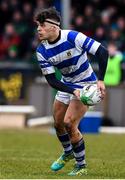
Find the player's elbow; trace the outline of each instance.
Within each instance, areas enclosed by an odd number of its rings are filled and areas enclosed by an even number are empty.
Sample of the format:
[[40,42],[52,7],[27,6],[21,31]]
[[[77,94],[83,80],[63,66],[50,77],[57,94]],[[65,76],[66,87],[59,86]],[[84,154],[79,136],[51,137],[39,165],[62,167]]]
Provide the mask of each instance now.
[[104,51],[106,57],[107,57],[108,60],[109,54],[108,49],[104,48],[105,53]]
[[98,49],[96,53],[96,57],[97,55],[98,59],[102,59],[103,60],[108,61],[109,53],[107,49],[103,46],[101,45]]
[[55,87],[54,86],[56,79],[54,72],[53,74],[49,74],[45,76],[46,79],[48,83],[51,87]]
[[52,80],[50,79],[46,79],[48,83],[51,87],[53,87],[53,83],[54,84]]

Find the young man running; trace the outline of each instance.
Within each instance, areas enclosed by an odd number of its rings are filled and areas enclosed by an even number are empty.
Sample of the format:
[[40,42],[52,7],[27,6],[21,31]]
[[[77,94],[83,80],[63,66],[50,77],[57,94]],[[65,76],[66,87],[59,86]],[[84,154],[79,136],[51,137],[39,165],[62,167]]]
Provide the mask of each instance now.
[[[86,174],[85,148],[85,143],[82,135],[78,129],[78,127],[80,120],[84,115],[89,108],[80,101],[80,89],[82,89],[85,83],[97,83],[98,87],[101,91],[103,98],[105,94],[105,86],[103,81],[107,65],[108,56],[108,52],[100,43],[89,37],[79,32],[71,30],[64,30],[60,29],[60,25],[61,19],[59,14],[55,8],[47,8],[49,9],[44,9],[37,13],[35,17],[35,20],[37,24],[37,29],[40,41],[41,41],[37,49],[37,56],[42,72],[50,86],[58,90],[54,103],[53,108],[54,123],[56,131],[57,136],[63,147],[64,151],[62,155],[50,166],[53,171],[57,171],[64,167],[67,162],[71,159],[75,158],[76,162],[73,170],[68,175],[79,175]],[[87,53],[93,54],[97,58],[99,66],[99,73],[98,80],[88,60]],[[55,67],[61,71],[62,77],[61,81],[57,80],[55,74]]]

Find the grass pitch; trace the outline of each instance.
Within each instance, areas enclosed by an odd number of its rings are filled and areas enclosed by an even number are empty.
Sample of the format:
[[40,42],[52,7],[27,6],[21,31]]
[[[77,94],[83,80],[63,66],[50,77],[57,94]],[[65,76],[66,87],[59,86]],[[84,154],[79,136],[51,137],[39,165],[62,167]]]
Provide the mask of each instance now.
[[26,129],[24,130],[0,130],[0,179],[49,179],[70,179],[68,178],[75,179],[85,179],[95,179],[104,178],[115,178],[119,179],[124,178],[125,180],[125,135],[104,134],[92,135],[85,135],[86,145],[86,158],[88,165],[88,175],[80,177],[70,177],[66,174],[71,171],[73,166],[73,161],[66,165],[63,169],[56,173],[51,171],[50,168],[51,163],[56,159],[61,152],[61,148],[59,143],[55,135],[48,134],[38,129],[30,130],[32,129]]

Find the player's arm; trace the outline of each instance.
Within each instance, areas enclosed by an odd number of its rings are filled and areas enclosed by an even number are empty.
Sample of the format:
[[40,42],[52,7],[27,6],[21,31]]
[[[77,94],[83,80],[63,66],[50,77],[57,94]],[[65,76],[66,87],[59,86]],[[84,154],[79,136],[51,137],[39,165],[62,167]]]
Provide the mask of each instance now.
[[100,45],[95,54],[96,58],[97,56],[99,67],[99,71],[98,80],[103,81],[104,79],[105,74],[107,66],[108,59],[109,53],[108,55],[108,51],[104,46]]
[[104,46],[100,45],[95,54],[96,58],[97,56],[99,67],[98,81],[97,84],[98,86],[101,91],[102,95],[102,98],[104,98],[105,94],[105,86],[103,80],[104,82],[104,78],[107,66],[108,58],[108,54],[109,56],[108,51]]
[[57,79],[55,75],[55,70],[53,66],[47,62],[45,58],[44,58],[45,56],[45,54],[43,58],[43,54],[40,53],[42,52],[37,52],[37,57],[40,67],[42,71],[42,73],[45,77],[50,86],[56,89],[61,91],[70,93],[76,95],[79,99],[80,94],[79,90],[75,90],[74,88],[69,87]]
[[60,91],[66,92],[69,93],[74,94],[75,89],[70,87],[69,87],[62,82],[56,78],[55,73],[53,73],[51,74],[45,75],[45,77],[49,85],[54,88]]

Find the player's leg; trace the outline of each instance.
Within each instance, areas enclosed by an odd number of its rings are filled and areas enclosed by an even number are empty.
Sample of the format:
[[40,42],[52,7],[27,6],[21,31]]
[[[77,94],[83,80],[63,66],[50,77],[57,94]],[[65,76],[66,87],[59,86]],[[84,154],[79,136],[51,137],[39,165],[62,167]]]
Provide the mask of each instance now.
[[88,107],[84,105],[81,101],[74,99],[70,101],[70,103],[66,112],[65,118],[64,119],[65,127],[70,137],[70,138],[73,148],[74,155],[76,160],[76,164],[74,170],[68,175],[77,175],[86,174],[86,168],[85,170],[86,165],[85,158],[85,145],[82,134],[80,132],[78,129],[78,127],[80,120],[84,115],[88,109]]
[[64,124],[64,119],[66,111],[68,107],[68,105],[61,102],[57,100],[55,100],[53,106],[53,113],[54,123],[54,127],[56,131],[56,134],[59,136],[66,133],[66,130]]
[[[72,151],[72,147],[69,137],[68,133],[66,131],[64,124],[64,118],[66,111],[68,107],[68,102],[61,99],[60,100],[60,101],[59,100],[55,100],[53,108],[54,124],[57,136],[63,147],[64,151],[64,153],[55,161],[54,162],[51,166],[51,169],[55,171],[57,171],[64,167],[65,163],[69,161],[69,160],[74,158]],[[65,101],[63,102],[59,102],[62,101]]]
[[[54,103],[53,108],[53,110],[54,124],[57,136],[63,147],[64,151],[65,154],[67,155],[71,154],[72,150],[72,148],[68,133],[67,132],[64,125],[64,120],[65,114],[67,110],[69,101],[69,94],[65,93],[61,93],[59,97],[60,97],[59,99],[57,98]],[[63,98],[63,99],[61,98],[62,96]],[[64,102],[61,102],[62,101]]]

